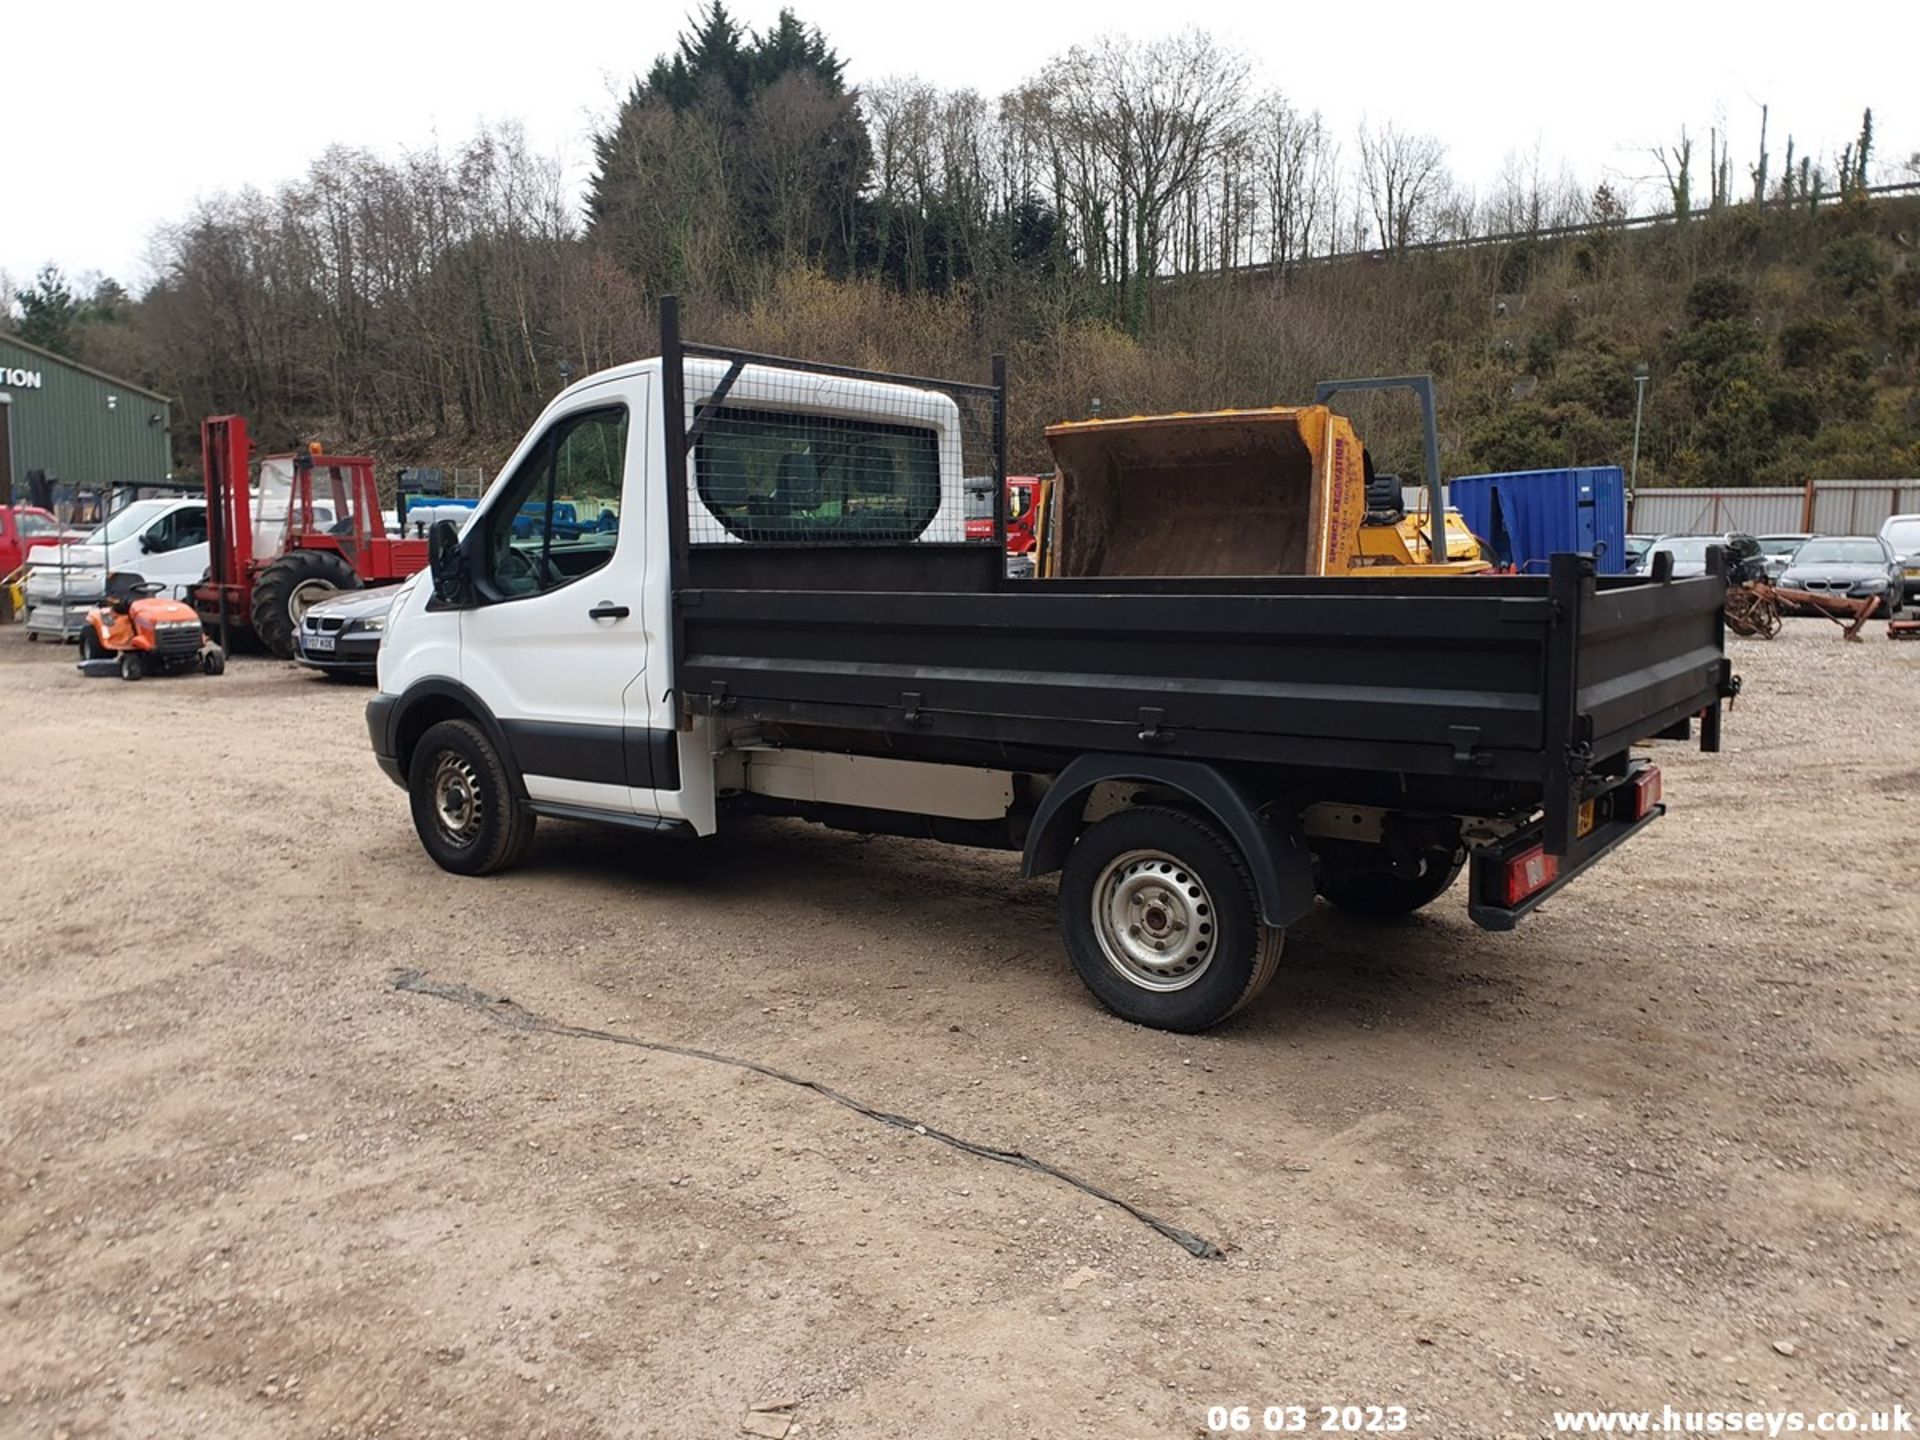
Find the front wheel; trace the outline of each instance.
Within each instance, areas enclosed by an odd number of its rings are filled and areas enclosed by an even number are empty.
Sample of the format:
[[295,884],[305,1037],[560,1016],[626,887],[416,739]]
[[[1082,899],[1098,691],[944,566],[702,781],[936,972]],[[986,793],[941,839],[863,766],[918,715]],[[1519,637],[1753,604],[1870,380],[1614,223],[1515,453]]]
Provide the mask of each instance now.
[[120,654],[119,665],[119,674],[124,681],[137,681],[145,677],[145,662],[142,653],[134,651],[125,651]]
[[1074,969],[1096,998],[1114,1013],[1137,1024],[1186,1034],[1206,1030],[1251,1003],[1274,977],[1284,942],[1284,930],[1262,924],[1253,881],[1237,848],[1213,826],[1184,812],[1158,807],[1141,807],[1116,813],[1094,824],[1080,837],[1067,858],[1059,893],[1062,932]]
[[515,795],[504,763],[480,727],[468,720],[447,720],[431,726],[415,746],[409,768],[409,793],[413,820],[422,845],[438,865],[455,874],[475,876],[492,873],[515,864],[523,857],[534,833],[535,816]]

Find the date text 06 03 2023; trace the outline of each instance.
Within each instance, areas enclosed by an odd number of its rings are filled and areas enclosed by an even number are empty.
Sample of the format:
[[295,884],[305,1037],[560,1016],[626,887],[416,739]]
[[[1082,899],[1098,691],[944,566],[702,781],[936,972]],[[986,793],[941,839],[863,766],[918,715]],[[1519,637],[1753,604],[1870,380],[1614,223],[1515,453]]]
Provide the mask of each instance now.
[[1208,1431],[1219,1434],[1251,1433],[1282,1434],[1330,1433],[1335,1434],[1402,1433],[1408,1429],[1409,1421],[1407,1407],[1396,1405],[1325,1404],[1316,1405],[1272,1404],[1258,1407],[1217,1405],[1207,1407],[1206,1424]]

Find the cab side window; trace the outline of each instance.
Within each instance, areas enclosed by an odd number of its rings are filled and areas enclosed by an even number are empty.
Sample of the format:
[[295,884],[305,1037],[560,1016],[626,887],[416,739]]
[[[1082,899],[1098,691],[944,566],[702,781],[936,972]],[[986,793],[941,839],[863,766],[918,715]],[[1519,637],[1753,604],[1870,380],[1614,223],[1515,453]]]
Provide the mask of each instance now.
[[483,591],[489,599],[502,600],[544,593],[591,573],[610,562],[618,535],[618,518],[627,443],[628,418],[624,407],[612,406],[566,416],[543,435],[494,498],[483,523],[480,550],[485,571]]
[[142,551],[151,554],[162,554],[206,542],[208,534],[204,508],[187,507],[170,512],[148,528],[142,535]]

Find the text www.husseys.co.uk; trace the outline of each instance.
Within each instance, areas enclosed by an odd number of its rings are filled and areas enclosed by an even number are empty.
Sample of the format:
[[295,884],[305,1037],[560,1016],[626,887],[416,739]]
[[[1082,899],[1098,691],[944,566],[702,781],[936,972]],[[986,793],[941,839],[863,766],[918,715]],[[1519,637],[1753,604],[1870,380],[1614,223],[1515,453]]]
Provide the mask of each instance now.
[[1916,1434],[1914,1414],[1898,1404],[1886,1411],[1825,1411],[1821,1412],[1687,1409],[1667,1405],[1656,1411],[1582,1411],[1554,1412],[1554,1431],[1581,1434],[1691,1434],[1779,1436],[1791,1435]]

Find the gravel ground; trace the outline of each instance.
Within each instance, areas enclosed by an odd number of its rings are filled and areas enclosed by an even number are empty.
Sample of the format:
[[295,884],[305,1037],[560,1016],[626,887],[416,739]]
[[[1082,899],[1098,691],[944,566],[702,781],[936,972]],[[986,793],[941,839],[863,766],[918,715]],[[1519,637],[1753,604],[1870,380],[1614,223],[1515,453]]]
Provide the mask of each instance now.
[[[1054,936],[1052,884],[1018,881],[1010,858],[772,823],[683,848],[547,822],[524,870],[479,882],[435,870],[366,750],[361,691],[258,660],[213,680],[83,681],[59,653],[0,633],[0,711],[12,815],[0,958],[0,1434],[31,1436],[719,1436],[880,1437],[1201,1437],[1215,1405],[1404,1404],[1413,1436],[1540,1435],[1554,1409],[1679,1404],[1775,1410],[1915,1405],[1920,1059],[1911,848],[1920,801],[1919,649],[1800,620],[1776,643],[1735,642],[1746,685],[1719,757],[1662,745],[1671,814],[1509,936],[1475,931],[1458,890],[1409,925],[1367,928],[1321,910],[1293,933],[1281,977],[1253,1011],[1208,1037],[1131,1029],[1084,997]],[[1198,1261],[1126,1215],[1050,1178],[986,1162],[763,1077],[671,1055],[505,1028],[466,1008],[392,988],[400,968],[506,995],[542,1016],[761,1060],[964,1137],[1030,1150],[1224,1246],[1225,1262]]]

